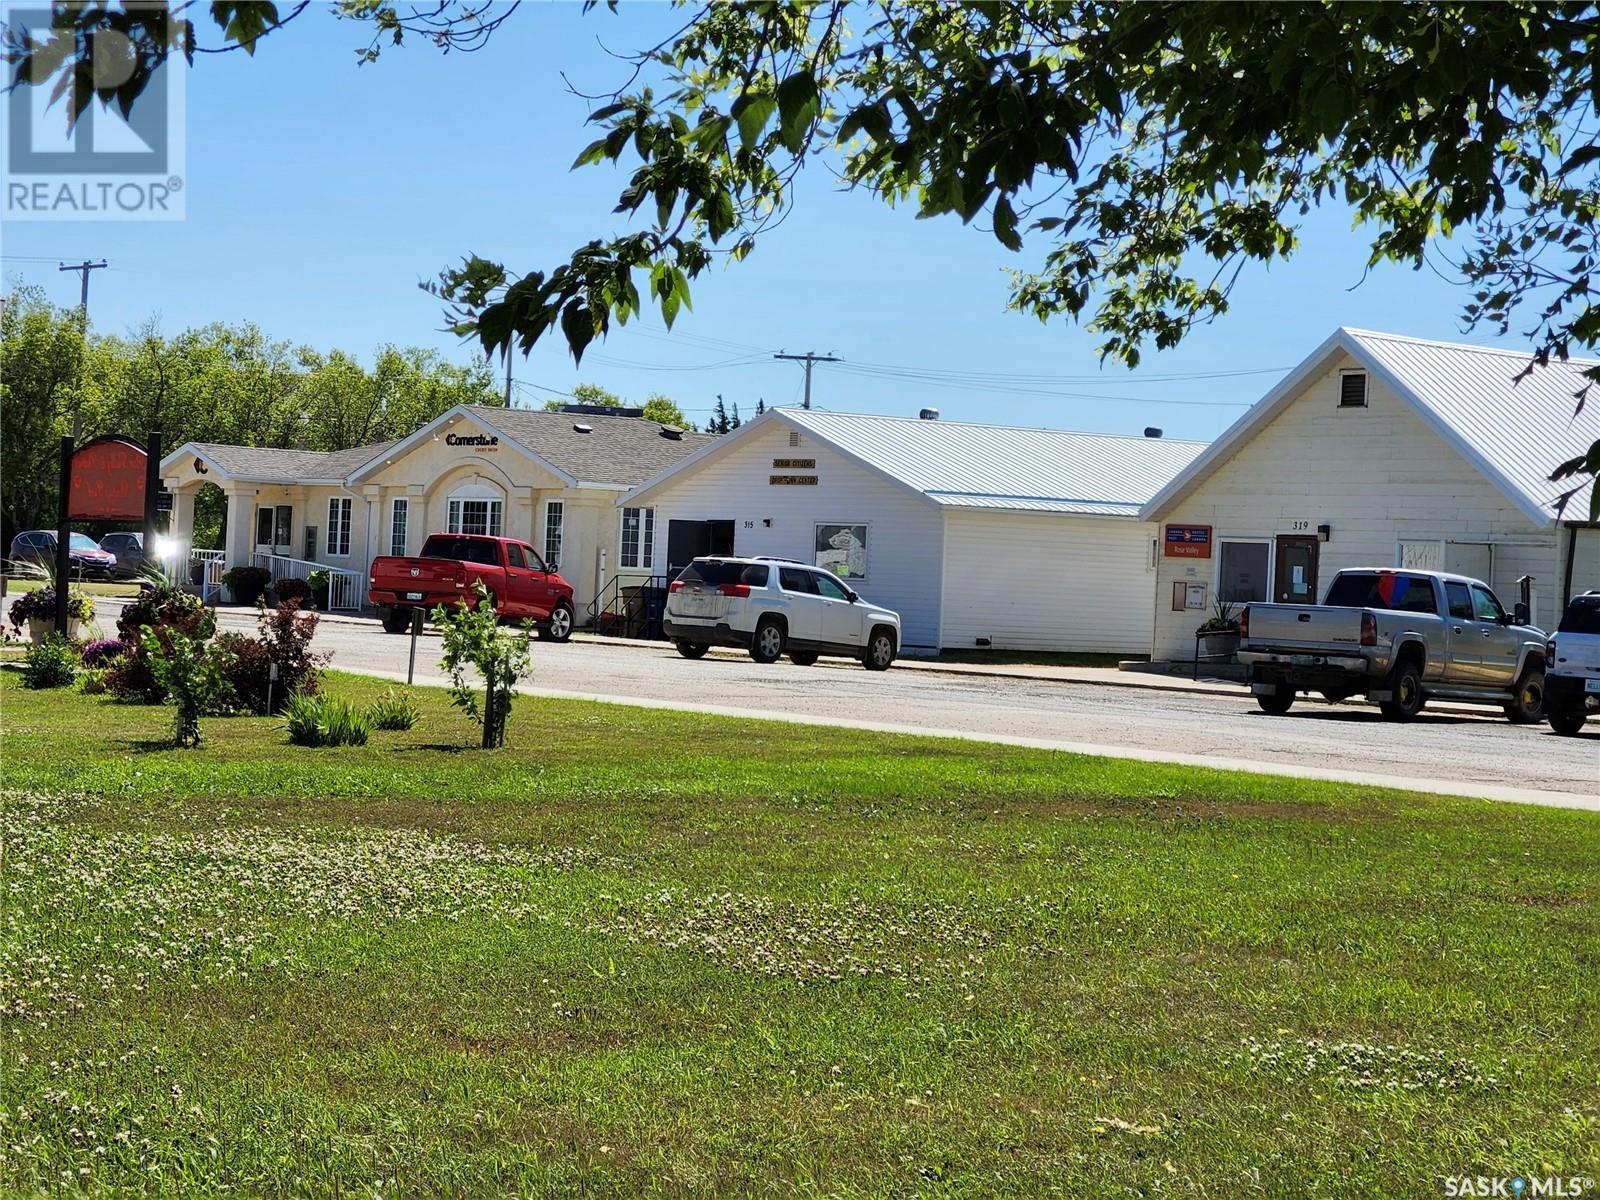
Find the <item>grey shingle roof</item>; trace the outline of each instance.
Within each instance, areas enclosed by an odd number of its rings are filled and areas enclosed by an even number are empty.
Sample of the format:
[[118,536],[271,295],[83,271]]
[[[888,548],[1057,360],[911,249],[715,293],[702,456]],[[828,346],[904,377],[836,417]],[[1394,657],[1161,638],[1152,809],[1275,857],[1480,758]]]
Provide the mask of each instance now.
[[392,440],[335,452],[329,452],[205,443],[194,443],[195,449],[234,478],[290,483],[311,481],[342,480],[352,472],[396,443]]
[[[671,466],[716,438],[712,435],[684,432],[679,440],[663,436],[660,423],[639,418],[560,413],[470,405],[466,410],[475,418],[499,430],[535,454],[581,482],[632,487]],[[578,424],[590,426],[591,433],[578,433],[573,427]]]

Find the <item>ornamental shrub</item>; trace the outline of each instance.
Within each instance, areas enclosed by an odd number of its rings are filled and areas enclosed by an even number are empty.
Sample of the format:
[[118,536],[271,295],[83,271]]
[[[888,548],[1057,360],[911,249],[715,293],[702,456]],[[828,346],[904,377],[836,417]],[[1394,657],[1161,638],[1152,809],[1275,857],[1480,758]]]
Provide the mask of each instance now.
[[141,644],[146,650],[150,667],[156,680],[173,700],[176,708],[174,744],[182,748],[198,747],[202,740],[200,716],[215,707],[226,691],[226,685],[219,667],[220,656],[213,646],[201,639],[189,637],[177,629],[169,629],[158,636],[153,627],[147,627]]
[[368,714],[377,730],[402,731],[411,729],[420,717],[420,711],[409,690],[388,688],[368,707]]
[[366,744],[373,727],[371,715],[356,708],[348,699],[321,695],[313,695],[297,692],[291,695],[284,708],[285,728],[292,743],[312,747],[323,747]]
[[111,665],[107,680],[108,688],[118,700],[129,703],[158,704],[167,700],[168,692],[151,664],[151,638],[163,646],[171,633],[178,633],[192,640],[208,641],[215,631],[215,615],[199,599],[165,580],[143,592],[125,607],[117,625],[126,649],[122,658]]
[[311,594],[311,587],[305,580],[294,578],[283,578],[273,584],[271,590],[277,605],[290,601],[301,607],[307,607]]
[[252,565],[237,565],[231,567],[222,574],[221,581],[230,591],[238,603],[253,605],[258,601],[271,581],[271,573],[266,568]]
[[28,649],[23,671],[24,686],[34,689],[50,689],[72,686],[81,664],[77,648],[62,633],[52,633],[38,643],[34,644]]

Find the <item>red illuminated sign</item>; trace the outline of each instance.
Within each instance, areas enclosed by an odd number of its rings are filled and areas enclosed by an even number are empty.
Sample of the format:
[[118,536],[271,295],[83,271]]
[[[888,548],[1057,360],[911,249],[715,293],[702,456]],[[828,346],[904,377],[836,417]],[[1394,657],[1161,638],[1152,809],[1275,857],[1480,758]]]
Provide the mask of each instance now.
[[75,451],[72,457],[68,507],[70,520],[138,521],[144,518],[144,509],[147,455],[142,447],[124,438],[109,436],[90,441]]

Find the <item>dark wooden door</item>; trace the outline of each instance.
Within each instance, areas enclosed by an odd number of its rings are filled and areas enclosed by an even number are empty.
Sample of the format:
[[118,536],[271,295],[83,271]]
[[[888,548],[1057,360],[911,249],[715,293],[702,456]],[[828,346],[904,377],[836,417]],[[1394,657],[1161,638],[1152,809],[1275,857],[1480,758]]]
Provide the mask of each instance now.
[[1273,598],[1277,603],[1314,604],[1318,602],[1318,581],[1317,574],[1319,543],[1315,536],[1279,536],[1276,540]]

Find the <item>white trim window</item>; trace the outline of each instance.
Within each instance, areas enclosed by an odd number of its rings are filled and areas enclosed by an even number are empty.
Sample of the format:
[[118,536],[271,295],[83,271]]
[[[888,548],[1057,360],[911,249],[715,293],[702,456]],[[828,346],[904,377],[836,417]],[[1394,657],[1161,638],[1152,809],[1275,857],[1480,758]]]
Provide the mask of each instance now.
[[622,512],[619,555],[619,567],[626,570],[651,569],[653,565],[654,508],[624,508]]
[[450,498],[448,502],[447,532],[453,533],[501,536],[503,517],[503,500],[463,496]]
[[409,505],[408,499],[404,497],[393,497],[391,508],[390,535],[389,553],[393,556],[405,556],[407,549]]
[[1270,600],[1273,541],[1265,538],[1218,538],[1215,586],[1215,599],[1236,605]]
[[350,553],[352,509],[352,500],[348,497],[336,496],[329,498],[327,532],[327,552],[330,557],[348,557]]
[[544,510],[542,555],[547,562],[561,563],[562,559],[562,546],[564,530],[564,501],[552,499],[545,501]]
[[817,523],[814,527],[814,564],[841,578],[865,579],[868,569],[869,526],[866,522],[847,523]]

